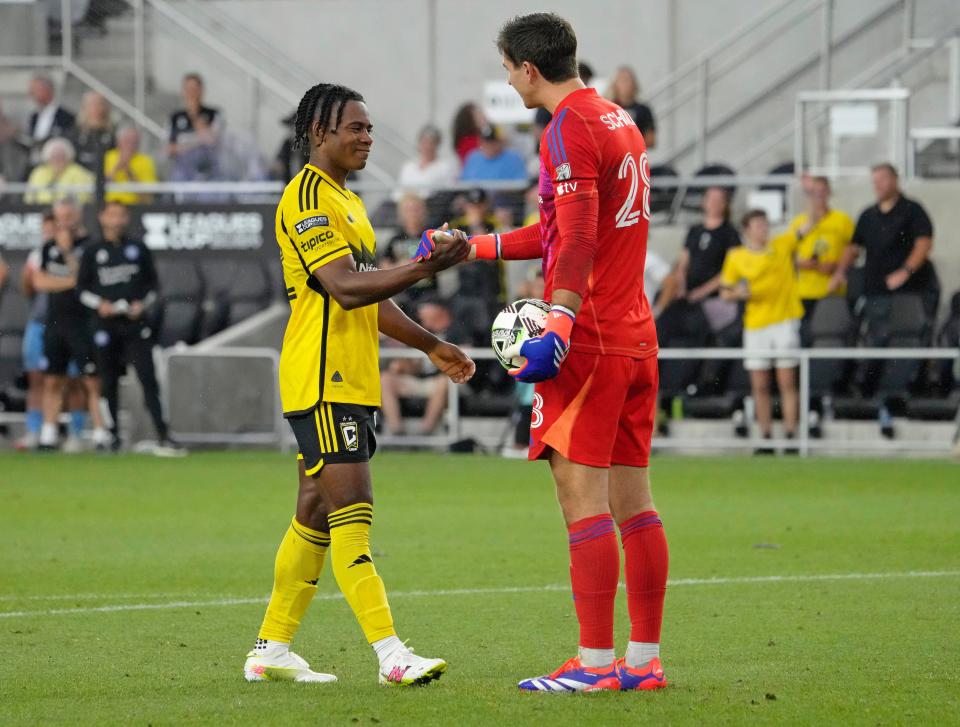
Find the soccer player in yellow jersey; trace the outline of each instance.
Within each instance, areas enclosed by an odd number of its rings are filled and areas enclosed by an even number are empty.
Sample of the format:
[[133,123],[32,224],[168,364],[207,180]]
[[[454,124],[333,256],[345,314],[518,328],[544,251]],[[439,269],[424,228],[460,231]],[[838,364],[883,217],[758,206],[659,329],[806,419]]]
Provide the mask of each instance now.
[[273,590],[255,647],[247,656],[243,674],[248,681],[287,680],[302,682],[332,682],[337,677],[315,671],[288,647],[312,598],[328,551],[335,579],[380,662],[379,679],[382,684],[403,685],[422,684],[438,678],[447,666],[443,660],[418,657],[397,638],[383,583],[374,566],[368,539],[373,517],[371,478],[368,463],[375,450],[374,411],[380,404],[378,341],[379,332],[426,353],[435,366],[457,384],[470,379],[476,366],[460,349],[439,339],[412,321],[389,299],[415,283],[465,259],[469,250],[465,234],[454,232],[435,236],[438,251],[429,260],[380,271],[375,268],[375,236],[360,198],[345,187],[348,172],[364,169],[373,142],[371,121],[361,94],[340,85],[320,84],[308,90],[297,109],[296,130],[298,145],[308,145],[310,161],[286,187],[277,209],[276,232],[291,311],[284,338],[280,362],[280,388],[284,414],[293,429],[299,448],[299,489],[296,512],[276,555]]
[[[796,235],[789,231],[769,241],[769,224],[766,214],[760,210],[752,210],[744,216],[742,224],[744,245],[728,250],[721,273],[721,295],[726,300],[745,301],[743,347],[748,350],[774,353],[798,349],[800,345],[799,326],[804,311],[798,294],[797,278],[793,260],[797,243]],[[782,402],[785,437],[795,437],[798,419],[799,403],[796,379],[797,358],[780,355],[769,358],[746,358],[744,364],[750,375],[757,420],[764,439],[770,439],[772,431],[772,407],[770,389],[770,369],[774,368]],[[764,454],[773,453],[769,448],[759,448],[756,453]]]

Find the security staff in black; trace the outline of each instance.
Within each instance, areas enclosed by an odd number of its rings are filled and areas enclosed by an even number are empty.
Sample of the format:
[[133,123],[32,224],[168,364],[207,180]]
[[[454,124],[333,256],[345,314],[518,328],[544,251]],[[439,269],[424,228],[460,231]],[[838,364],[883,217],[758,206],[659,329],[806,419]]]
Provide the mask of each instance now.
[[81,304],[96,312],[93,327],[93,339],[101,375],[103,394],[107,401],[112,420],[113,448],[119,450],[118,417],[118,384],[128,362],[134,366],[143,390],[144,400],[157,432],[159,443],[156,454],[178,454],[181,450],[169,437],[167,424],[163,417],[152,353],[153,333],[143,320],[144,311],[157,299],[157,275],[149,249],[140,241],[131,240],[124,235],[130,219],[125,206],[117,202],[107,202],[99,216],[103,239],[87,245],[80,263],[78,283]]

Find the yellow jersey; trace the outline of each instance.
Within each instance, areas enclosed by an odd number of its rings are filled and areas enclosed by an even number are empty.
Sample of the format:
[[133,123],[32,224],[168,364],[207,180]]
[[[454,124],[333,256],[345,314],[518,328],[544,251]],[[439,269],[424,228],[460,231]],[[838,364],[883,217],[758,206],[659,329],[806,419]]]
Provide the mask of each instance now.
[[799,295],[793,256],[796,244],[796,238],[794,232],[787,232],[771,240],[763,250],[753,250],[745,246],[736,247],[728,251],[721,272],[721,282],[723,286],[733,288],[745,280],[750,292],[750,299],[746,302],[743,322],[746,329],[754,330],[785,321],[802,318],[804,311]]
[[375,269],[375,235],[361,200],[357,195],[341,187],[320,169],[308,164],[286,186],[276,212],[276,234],[291,313],[284,335],[279,368],[281,401],[285,417],[309,413],[321,402],[336,402],[380,407],[381,397],[379,369],[378,304],[347,311],[340,306],[311,273],[334,260],[351,254],[359,271]]
[[[803,238],[796,245],[796,257],[800,260],[815,260],[828,263],[838,263],[853,237],[854,223],[847,214],[839,210],[831,210],[819,220]],[[832,275],[813,270],[798,270],[798,291],[800,298],[806,300],[823,298],[827,296],[828,286]],[[808,215],[804,213],[794,218],[789,227],[790,233],[796,235],[797,230],[807,223]],[[836,290],[837,295],[846,294],[844,289]]]
[[[152,183],[158,181],[153,160],[150,156],[137,152],[130,160],[129,169],[118,173],[113,177],[113,181],[118,182]],[[148,202],[150,196],[131,192],[112,192],[105,195],[106,201],[114,201],[127,205],[131,205]],[[104,172],[108,178],[112,175],[119,161],[120,154],[119,149],[115,148],[107,151],[104,156]]]

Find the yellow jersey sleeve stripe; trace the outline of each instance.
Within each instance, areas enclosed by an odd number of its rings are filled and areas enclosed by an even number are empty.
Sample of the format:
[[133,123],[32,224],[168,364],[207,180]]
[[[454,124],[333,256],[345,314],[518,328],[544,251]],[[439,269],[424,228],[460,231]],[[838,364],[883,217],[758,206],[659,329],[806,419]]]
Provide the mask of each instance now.
[[351,253],[349,246],[344,246],[328,252],[308,263],[305,263],[305,268],[308,273],[312,273],[319,265],[322,261],[331,261],[336,258],[341,257]]
[[332,415],[332,406],[326,403],[325,408],[326,417],[328,422],[332,443],[334,448],[334,452],[339,452],[339,443],[337,438]]
[[319,185],[319,175],[307,168],[301,178],[298,193],[299,209],[301,213],[317,207],[318,200],[317,189]]

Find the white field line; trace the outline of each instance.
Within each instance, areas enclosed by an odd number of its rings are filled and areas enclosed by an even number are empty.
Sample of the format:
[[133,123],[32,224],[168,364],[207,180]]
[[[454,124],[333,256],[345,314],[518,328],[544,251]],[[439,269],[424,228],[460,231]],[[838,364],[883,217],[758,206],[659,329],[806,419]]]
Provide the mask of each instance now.
[[[679,579],[668,581],[670,587],[748,584],[874,580],[906,578],[939,578],[960,577],[960,570],[916,571],[873,573],[857,573],[698,578]],[[55,609],[16,611],[0,611],[0,618],[50,616],[131,611],[141,611],[257,604],[265,604],[269,598],[262,597],[234,597],[211,600],[183,600],[158,603],[140,603]],[[564,591],[569,589],[569,584],[551,584],[540,586],[501,587],[403,591],[395,591],[388,594],[391,599],[414,597],[431,597]],[[316,594],[315,600],[336,600],[342,597],[339,592]],[[103,598],[123,598],[123,595],[104,595]],[[64,596],[59,598],[68,599],[73,597]],[[165,594],[154,594],[155,598]],[[33,597],[21,597],[25,600]]]

